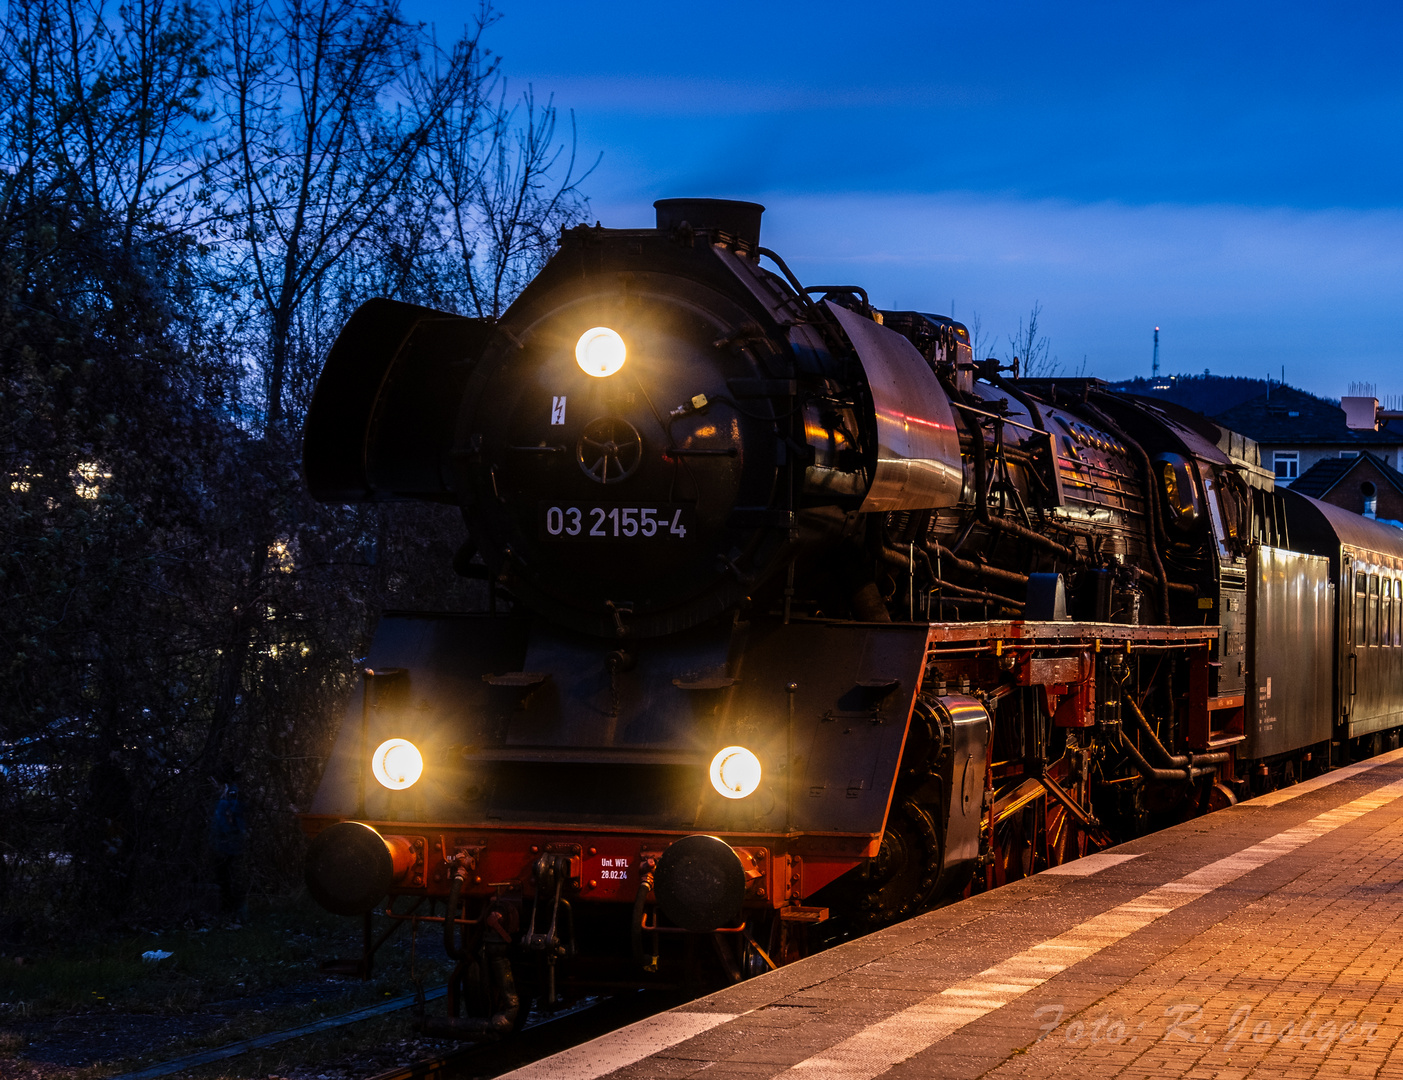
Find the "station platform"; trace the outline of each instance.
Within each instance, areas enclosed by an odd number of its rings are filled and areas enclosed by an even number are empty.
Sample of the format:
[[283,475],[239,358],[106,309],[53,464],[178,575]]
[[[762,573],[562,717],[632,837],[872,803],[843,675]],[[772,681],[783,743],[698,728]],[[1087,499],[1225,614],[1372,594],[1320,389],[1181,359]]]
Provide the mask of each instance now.
[[514,1080],[657,1080],[686,1077],[782,1077],[806,1080],[1089,1077],[1162,1078],[1403,1078],[1403,749],[1330,773],[934,911],[666,1012],[508,1074]]

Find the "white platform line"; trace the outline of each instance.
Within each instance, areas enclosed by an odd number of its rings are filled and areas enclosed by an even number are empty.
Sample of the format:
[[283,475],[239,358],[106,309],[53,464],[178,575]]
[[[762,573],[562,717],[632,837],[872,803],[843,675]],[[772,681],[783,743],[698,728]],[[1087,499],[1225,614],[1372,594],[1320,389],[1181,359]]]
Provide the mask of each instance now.
[[666,1012],[642,1020],[570,1049],[540,1060],[501,1076],[500,1080],[590,1080],[632,1064],[745,1014],[688,1012]]
[[1040,871],[1041,875],[1066,876],[1088,876],[1108,868],[1139,857],[1139,854],[1096,853]]
[[1076,963],[1121,940],[1172,911],[1372,811],[1403,797],[1402,779],[1150,891],[931,996],[801,1062],[782,1074],[807,1080],[870,1080],[970,1023],[1002,1007]]

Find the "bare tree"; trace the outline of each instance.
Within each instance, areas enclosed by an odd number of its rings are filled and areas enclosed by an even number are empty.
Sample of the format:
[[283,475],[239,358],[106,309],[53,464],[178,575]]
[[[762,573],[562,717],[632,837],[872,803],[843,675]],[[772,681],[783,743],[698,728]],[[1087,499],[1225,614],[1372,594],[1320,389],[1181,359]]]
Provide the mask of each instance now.
[[1057,356],[1049,356],[1050,342],[1038,326],[1042,308],[1038,301],[1032,305],[1026,324],[1021,318],[1017,331],[1007,337],[1008,352],[1005,359],[1011,362],[1015,359],[1019,361],[1021,377],[1034,378],[1055,376],[1061,370]]
[[210,76],[211,24],[207,10],[189,0],[130,0],[114,10],[102,0],[14,0],[0,25],[0,110],[6,119],[0,141],[6,171],[0,176],[0,214],[10,219],[20,206],[68,204],[74,213],[115,232],[122,250],[129,251],[143,230],[180,228],[194,217],[211,161],[206,151],[209,113],[205,91]]
[[976,311],[972,313],[971,317],[966,325],[968,331],[972,356],[976,362],[989,358],[988,353],[991,347],[988,336],[984,331],[980,314]]
[[334,266],[361,240],[411,182],[431,129],[461,85],[460,60],[476,51],[475,42],[453,52],[446,70],[425,74],[426,53],[434,47],[422,27],[404,22],[397,0],[289,0],[279,8],[263,0],[232,0],[221,19],[230,58],[223,105],[230,125],[232,160],[226,187],[233,238],[245,254],[257,304],[267,320],[264,431],[280,428],[287,418],[286,392],[298,307],[324,285]]
[[515,108],[507,108],[504,88],[495,104],[466,94],[439,118],[429,157],[429,174],[445,207],[457,273],[470,297],[472,315],[496,319],[509,301],[538,270],[554,249],[560,228],[580,220],[584,204],[579,188],[594,166],[577,177],[573,114],[569,147],[556,141],[557,112],[552,101],[539,108],[529,88]]

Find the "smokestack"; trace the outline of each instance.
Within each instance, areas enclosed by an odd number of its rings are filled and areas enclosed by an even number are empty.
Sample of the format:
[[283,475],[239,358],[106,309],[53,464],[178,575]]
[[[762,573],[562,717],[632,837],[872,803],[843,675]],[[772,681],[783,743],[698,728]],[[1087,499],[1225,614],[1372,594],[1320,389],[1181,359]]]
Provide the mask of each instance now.
[[759,247],[761,218],[765,208],[759,204],[743,201],[712,199],[680,199],[657,200],[654,204],[658,231],[670,231],[684,223],[699,231],[717,230],[726,233],[752,247]]

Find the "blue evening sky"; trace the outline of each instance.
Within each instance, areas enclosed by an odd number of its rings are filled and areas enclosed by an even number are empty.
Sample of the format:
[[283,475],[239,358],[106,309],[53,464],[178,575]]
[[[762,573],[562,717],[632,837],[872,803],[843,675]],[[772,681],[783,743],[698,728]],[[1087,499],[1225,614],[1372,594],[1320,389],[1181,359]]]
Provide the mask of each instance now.
[[[1114,378],[1150,373],[1152,327],[1161,326],[1161,371],[1267,375],[1336,398],[1355,380],[1375,382],[1381,395],[1403,392],[1403,7],[1378,3],[1036,3],[990,0],[973,3],[567,3],[560,0],[501,0],[501,18],[487,36],[512,84],[575,112],[581,160],[603,159],[586,184],[592,216],[616,228],[651,224],[654,198],[684,196],[745,198],[765,203],[764,238],[804,280],[863,284],[880,306],[913,307],[977,320],[996,351],[1036,301],[1061,370]],[[407,12],[451,30],[465,9],[439,0],[408,0]]]

